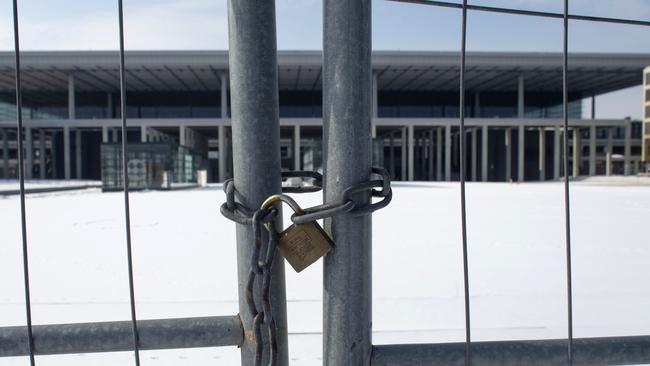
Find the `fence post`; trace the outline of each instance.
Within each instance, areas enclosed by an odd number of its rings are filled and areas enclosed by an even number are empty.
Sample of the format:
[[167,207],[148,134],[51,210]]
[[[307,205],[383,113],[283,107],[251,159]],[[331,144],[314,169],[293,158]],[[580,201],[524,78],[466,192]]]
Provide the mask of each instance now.
[[[342,1],[338,0],[324,0],[323,88],[325,184],[324,188],[325,202],[334,202],[341,199],[345,188],[369,179],[371,162],[371,0]],[[371,348],[371,219],[369,215],[357,217],[338,215],[325,223],[336,245],[335,249],[324,258],[324,325],[323,329],[324,349],[324,365],[370,365]],[[354,198],[358,204],[369,202],[369,193],[363,193]]]
[[[277,61],[275,15],[275,1],[241,0],[229,0],[228,5],[229,33],[229,51],[234,181],[239,202],[248,208],[258,208],[266,197],[281,192],[280,165],[280,138],[278,96]],[[252,334],[252,319],[246,303],[246,283],[250,269],[253,241],[253,227],[237,224],[237,241],[239,308],[245,336],[241,349],[242,365],[254,365],[255,352]],[[277,325],[278,347],[278,366],[288,365],[285,275],[283,258],[277,254],[272,270],[271,299],[272,311]],[[269,357],[268,350],[265,346],[262,363],[267,365]],[[255,294],[259,294],[261,287],[258,280]],[[268,335],[262,332],[266,344]],[[256,295],[256,301],[260,301],[260,297]]]

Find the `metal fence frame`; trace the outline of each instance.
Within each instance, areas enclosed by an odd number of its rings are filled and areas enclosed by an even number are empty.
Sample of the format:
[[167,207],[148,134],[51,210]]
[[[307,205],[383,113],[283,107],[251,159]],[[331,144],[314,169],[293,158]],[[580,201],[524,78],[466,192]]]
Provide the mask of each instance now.
[[[465,187],[465,141],[461,140],[461,231],[463,258],[465,313],[465,342],[440,344],[371,345],[371,219],[369,215],[354,218],[342,216],[327,220],[326,227],[337,244],[337,249],[325,258],[324,270],[324,365],[602,365],[650,363],[650,336],[573,339],[569,184],[568,163],[568,133],[564,133],[564,196],[567,279],[567,338],[558,340],[475,342],[471,340]],[[241,347],[243,365],[254,365],[251,337],[251,318],[246,316],[244,295],[252,235],[250,226],[237,224],[240,315],[181,319],[137,320],[131,249],[127,164],[123,164],[125,222],[131,315],[131,321],[32,326],[27,231],[25,208],[23,125],[22,115],[18,1],[13,0],[20,197],[26,326],[0,328],[0,357],[29,355],[31,365],[35,365],[35,355],[124,351],[134,350],[135,362],[139,366],[139,350],[224,346]],[[275,34],[275,1],[228,0],[230,43],[230,74],[233,109],[235,177],[240,200],[249,207],[256,207],[269,195],[280,192],[278,99],[277,88],[277,56]],[[347,187],[367,179],[370,172],[371,146],[371,66],[371,0],[346,1],[324,0],[324,67],[323,71],[325,180],[324,197],[326,201],[338,199]],[[568,109],[568,38],[569,20],[650,26],[648,21],[575,15],[568,13],[569,0],[564,0],[564,14],[482,6],[427,0],[391,0],[401,2],[460,9],[462,13],[459,135],[465,133],[465,67],[467,10],[563,19],[563,131],[569,131]],[[278,324],[278,365],[288,365],[284,262],[278,257],[273,269],[273,314]],[[124,29],[122,0],[118,0],[120,43],[120,85],[122,112],[125,105]],[[122,150],[126,152],[126,116],[122,115]],[[361,192],[359,202],[369,202],[370,195]]]

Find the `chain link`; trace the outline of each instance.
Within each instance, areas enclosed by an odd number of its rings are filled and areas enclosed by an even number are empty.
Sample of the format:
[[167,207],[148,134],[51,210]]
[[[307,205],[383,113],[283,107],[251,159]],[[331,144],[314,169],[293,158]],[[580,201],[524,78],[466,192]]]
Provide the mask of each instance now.
[[[254,238],[254,244],[251,259],[251,265],[246,288],[246,300],[253,323],[253,331],[255,346],[255,366],[261,366],[264,346],[262,332],[262,325],[266,325],[269,339],[269,366],[274,366],[277,362],[277,333],[275,321],[272,315],[271,300],[271,274],[277,246],[278,236],[275,220],[278,216],[276,208],[262,209],[255,212],[252,219]],[[261,293],[262,309],[258,308],[254,300],[255,284],[257,277],[261,277]],[[262,231],[264,227],[268,231],[268,239],[265,254],[262,249]]]

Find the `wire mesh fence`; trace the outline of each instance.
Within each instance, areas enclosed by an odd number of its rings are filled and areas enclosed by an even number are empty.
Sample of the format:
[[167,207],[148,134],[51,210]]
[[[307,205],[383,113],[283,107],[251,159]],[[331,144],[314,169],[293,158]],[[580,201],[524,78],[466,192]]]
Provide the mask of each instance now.
[[[557,340],[506,342],[472,342],[469,268],[471,260],[468,255],[466,200],[465,184],[467,167],[465,138],[460,138],[460,193],[463,281],[465,333],[465,342],[436,345],[411,345],[373,346],[370,363],[374,365],[418,365],[436,362],[453,365],[481,365],[620,364],[650,362],[650,336],[579,339],[574,339],[573,324],[573,302],[570,186],[569,175],[569,132],[572,127],[569,122],[569,94],[570,88],[568,74],[570,21],[579,21],[646,26],[650,26],[650,21],[569,14],[569,0],[563,0],[564,13],[558,13],[468,4],[467,0],[457,3],[422,0],[389,0],[391,1],[457,9],[461,20],[460,51],[459,113],[458,126],[460,136],[466,136],[465,120],[467,13],[473,11],[557,19],[563,26],[561,43],[563,47],[562,72],[563,159],[565,260],[566,264],[567,333],[565,339]],[[138,321],[136,317],[136,306],[133,270],[129,188],[132,181],[127,162],[129,154],[126,135],[127,125],[126,114],[121,114],[122,141],[120,155],[123,163],[113,164],[115,169],[121,168],[121,177],[113,179],[124,184],[124,220],[131,317],[130,322],[93,323],[39,326],[32,325],[29,273],[27,222],[25,211],[25,175],[22,106],[18,0],[13,0],[13,11],[16,76],[16,121],[18,149],[18,166],[26,323],[26,327],[0,327],[0,356],[28,355],[33,366],[36,354],[53,354],[134,350],[136,366],[140,364],[139,349],[150,349],[241,345],[250,330],[236,316]],[[119,50],[121,110],[126,110],[124,29],[122,0],[118,0]],[[370,1],[364,1],[362,6],[370,7]],[[252,362],[241,358],[244,365]],[[234,77],[233,83],[243,82]]]

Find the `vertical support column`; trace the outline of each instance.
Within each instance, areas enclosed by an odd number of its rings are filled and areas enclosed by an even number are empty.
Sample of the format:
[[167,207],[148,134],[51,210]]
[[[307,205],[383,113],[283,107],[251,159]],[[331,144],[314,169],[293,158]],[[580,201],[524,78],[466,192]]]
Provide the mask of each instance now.
[[104,143],[108,143],[109,141],[109,131],[107,126],[102,126],[102,142]]
[[429,151],[428,156],[429,154],[428,165],[428,180],[433,182],[434,178],[434,133],[435,133],[434,129],[430,129],[429,134],[429,143],[428,147]]
[[589,176],[593,176],[596,175],[596,148],[597,150],[596,141],[596,136],[597,130],[595,125],[590,125],[590,135],[589,158]]
[[9,156],[8,139],[8,134],[7,129],[2,129],[3,145],[3,178],[8,179],[9,177],[9,165],[8,167],[9,162],[8,160]]
[[441,128],[437,128],[436,131],[436,180],[438,181],[442,181],[442,133],[443,133]]
[[574,126],[573,131],[573,178],[580,176],[580,167],[582,159],[581,152],[582,147],[581,138],[580,128]]
[[613,146],[612,141],[613,129],[609,126],[607,129],[607,137],[606,158],[606,175],[609,176],[612,174],[612,162]]
[[147,126],[142,125],[141,127],[140,125],[140,130],[141,142],[144,143],[148,142],[148,130]]
[[478,135],[478,128],[471,128],[471,173],[470,178],[471,176],[471,181],[477,181],[478,159],[478,141],[477,143]]
[[302,161],[301,152],[301,129],[300,125],[296,125],[295,127],[294,125],[294,143],[293,147],[294,149],[293,153],[294,157],[294,165],[293,170],[297,171],[301,170],[301,159]]
[[25,160],[26,158],[25,167],[25,179],[33,179],[33,142],[32,131],[30,127],[24,127],[25,143]]
[[414,126],[409,124],[408,129],[408,181],[414,181],[414,150],[415,146],[414,131]]
[[58,130],[51,130],[50,135],[51,133],[51,141],[50,145],[51,157],[51,166],[52,170],[51,179],[59,179],[58,170],[58,162],[57,157],[58,145],[57,140]]
[[108,92],[107,95],[107,103],[106,118],[108,119],[112,119],[113,117],[113,107],[114,109],[113,100],[113,96],[111,92]]
[[377,72],[373,71],[372,76],[372,120],[371,125],[372,137],[375,138],[376,136],[376,126],[375,119],[378,118],[378,77]]
[[46,150],[45,132],[43,129],[39,129],[39,171],[40,179],[45,179],[46,177],[46,158],[45,160]]
[[560,156],[561,138],[561,134],[560,127],[556,126],[554,130],[553,143],[553,178],[557,181],[560,177],[560,169],[561,163]]
[[[259,208],[262,202],[271,195],[281,193],[280,164],[280,135],[278,97],[277,55],[274,1],[240,0],[228,0],[229,57],[231,88],[234,183],[239,194],[237,198],[241,204],[252,209]],[[277,366],[288,366],[286,300],[284,260],[277,254],[271,268],[270,303],[277,330]],[[251,335],[253,331],[253,319],[246,301],[246,285],[251,267],[254,236],[251,225],[236,224],[239,312],[245,334]],[[252,337],[246,335],[241,346],[242,365],[254,365],[256,351]],[[261,280],[255,283],[255,301],[261,305]],[[265,365],[269,363],[268,347],[264,347],[261,364]],[[263,341],[268,342],[268,332],[262,332]]]
[[373,71],[372,76],[372,118],[378,118],[378,76],[376,71]]
[[520,74],[518,80],[518,106],[517,108],[518,114],[517,114],[519,119],[523,119],[525,115],[525,95],[524,82],[524,78],[523,74]]
[[408,128],[404,127],[401,130],[401,150],[400,148],[401,154],[401,177],[400,177],[402,181],[406,181],[408,179],[407,174],[407,129]]
[[76,118],[76,112],[75,91],[75,84],[74,75],[72,74],[68,74],[68,117],[71,121],[72,120]]
[[481,116],[480,97],[480,93],[476,91],[475,95],[474,114],[474,118],[480,118]]
[[394,131],[391,131],[389,135],[389,167],[390,165],[389,173],[391,174],[391,178],[394,179],[396,175],[395,172],[395,150],[394,141],[395,135]]
[[426,171],[426,158],[428,154],[428,147],[427,142],[426,133],[422,132],[420,139],[420,173],[419,175],[421,180],[427,180]]
[[182,126],[179,126],[179,145],[184,146],[187,144],[187,129],[184,125],[180,125]]
[[540,127],[539,132],[539,144],[538,155],[539,161],[538,159],[539,171],[539,180],[542,181],[546,180],[546,131],[544,127]]
[[518,129],[518,181],[523,182],[525,178],[525,125],[520,125]]
[[592,95],[591,100],[591,118],[592,120],[596,119],[596,102],[595,95]]
[[625,131],[625,135],[624,156],[624,175],[631,175],[631,122],[628,118],[624,127]]
[[[72,177],[71,173],[72,169],[71,162],[71,152],[70,129],[68,126],[64,126],[63,130],[64,138],[64,173],[65,179],[69,180]],[[76,117],[75,85],[74,75],[72,74],[68,74],[68,119],[73,121]]]
[[488,150],[489,132],[488,125],[486,124],[482,126],[482,147],[481,145],[482,151],[482,171],[481,178],[483,182],[488,182]]
[[[339,201],[348,187],[369,179],[371,159],[371,0],[342,1],[338,0],[324,0],[323,96],[325,155],[325,202]],[[324,317],[323,336],[324,344],[323,357],[325,366],[351,365],[370,366],[372,321],[371,230],[371,215],[356,217],[344,214],[327,220],[336,248],[324,258]],[[364,204],[371,200],[367,192],[356,194],[355,201]]]
[[506,169],[505,178],[506,182],[510,182],[512,179],[512,128],[505,128],[505,141]]
[[78,179],[82,179],[82,136],[81,131],[80,129],[76,129],[75,134],[75,152],[76,174],[76,178]]
[[[229,153],[227,148],[225,132],[225,125],[221,123],[218,127],[218,140],[219,150],[218,167],[219,181],[222,182],[226,180],[226,171],[228,160],[228,155]],[[220,76],[221,91],[220,104],[222,122],[228,119],[228,101],[227,97],[228,89],[228,77],[226,73],[221,73]]]
[[223,183],[226,179],[226,174],[227,158],[228,154],[226,145],[225,126],[219,124],[218,129],[218,149],[219,154],[218,159],[218,167],[219,181]]
[[451,181],[451,129],[451,125],[447,125],[443,128],[445,128],[445,181]]
[[226,73],[220,73],[220,109],[221,113],[220,115],[221,119],[228,119],[228,98],[227,100],[228,94],[228,77]]

